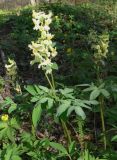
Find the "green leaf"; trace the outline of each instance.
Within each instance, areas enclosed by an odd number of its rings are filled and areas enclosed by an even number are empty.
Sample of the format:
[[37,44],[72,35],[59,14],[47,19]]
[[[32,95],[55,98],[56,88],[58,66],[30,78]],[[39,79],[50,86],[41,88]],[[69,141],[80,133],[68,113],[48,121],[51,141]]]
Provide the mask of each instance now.
[[53,106],[54,100],[50,98],[48,98],[48,107],[46,108],[51,109]]
[[70,106],[67,112],[67,116],[68,116],[75,110],[75,106],[71,106],[71,108]]
[[40,145],[42,145],[42,146],[47,148],[48,146],[49,148],[50,142],[48,138],[44,138],[40,141]]
[[34,107],[32,115],[32,122],[35,128],[37,127],[39,120],[40,122],[41,113],[42,115],[42,110],[41,105],[38,105]]
[[83,92],[88,92],[93,90],[92,87],[89,87],[85,89],[84,88]]
[[99,102],[95,100],[91,100],[90,102],[89,100],[90,104],[94,105],[98,105],[99,103]]
[[109,94],[110,95],[108,91],[104,89],[101,89],[100,91],[105,98],[109,98]]
[[80,116],[83,120],[87,117],[86,116],[82,108],[80,107],[75,107],[75,111],[78,116]]
[[12,103],[8,110],[9,115],[11,113],[17,109],[17,104],[13,103],[13,105]]
[[44,103],[48,101],[48,98],[46,97],[44,97],[40,99],[39,103]]
[[96,100],[83,100],[82,99],[83,103],[90,105],[93,104],[91,105],[96,105],[100,103]]
[[105,87],[105,83],[102,83],[99,87],[99,89],[101,89]]
[[87,92],[95,90],[97,87],[93,84],[91,84],[90,87],[87,88],[82,91]]
[[39,101],[40,97],[41,96],[35,96],[31,98],[31,102],[35,102]]
[[50,142],[50,146],[55,149],[65,154],[68,154],[67,150],[65,149],[63,145],[55,142]]
[[71,99],[75,97],[73,97],[73,91],[75,91],[71,88],[64,88],[66,89],[61,89],[58,91],[62,92],[60,93],[66,97]]
[[78,106],[83,107],[89,109],[91,109],[91,107],[90,107],[84,103],[83,102],[79,102],[78,105]]
[[64,112],[70,107],[71,101],[64,100],[63,102],[64,103],[60,105],[57,110],[57,116],[59,116]]
[[117,135],[116,135],[110,140],[112,141],[116,141],[117,143]]
[[5,159],[6,160],[11,160],[12,152],[12,147],[11,149],[7,149],[7,151],[4,157]]
[[14,103],[12,99],[10,97],[6,97],[5,102],[6,106],[7,105]]
[[1,130],[0,133],[0,140],[3,140],[3,138],[6,138],[7,130],[7,128],[5,128]]
[[38,85],[34,85],[35,88],[38,93],[38,95],[41,91]]
[[43,91],[47,93],[49,92],[49,89],[46,87],[40,85],[39,88]]
[[8,129],[7,127],[7,133],[6,133],[9,140],[13,143],[15,141],[14,137],[15,139],[14,134],[14,130],[13,129],[9,127]]
[[17,118],[12,118],[10,122],[11,127],[17,129],[21,128],[20,127],[16,119]]
[[82,86],[80,87],[84,86],[83,87],[87,86],[91,86],[88,84],[82,84],[78,85],[75,86]]
[[100,94],[100,90],[96,89],[92,91],[90,95],[90,100],[95,100]]
[[13,157],[12,155],[12,160],[22,160],[18,155],[14,155]]
[[25,87],[24,87],[30,94],[34,96],[35,95],[37,95],[37,93],[34,87],[35,86],[29,85]]
[[71,142],[71,144],[69,146],[69,151],[70,155],[74,150],[75,148],[75,141]]
[[53,63],[52,65],[52,69],[58,70],[58,66],[57,63]]
[[74,89],[73,91],[73,88],[66,88],[63,90],[64,89],[60,89],[60,90],[62,94],[66,94],[73,93]]
[[0,130],[4,128],[7,128],[8,126],[8,124],[4,122],[0,122]]
[[38,157],[36,156],[38,155],[34,153],[36,152],[30,151],[26,154],[32,157],[33,159],[37,159]]

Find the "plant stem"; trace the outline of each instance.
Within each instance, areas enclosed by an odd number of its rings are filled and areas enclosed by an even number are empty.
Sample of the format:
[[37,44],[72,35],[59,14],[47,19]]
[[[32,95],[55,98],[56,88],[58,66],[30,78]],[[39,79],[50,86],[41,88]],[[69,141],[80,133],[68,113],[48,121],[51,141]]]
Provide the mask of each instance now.
[[52,90],[54,89],[52,84],[47,74],[45,73],[46,78]]
[[55,89],[55,83],[52,71],[51,74],[51,76],[53,88]]
[[101,66],[97,65],[97,79],[99,83],[100,81],[100,67]]
[[[103,136],[104,150],[106,150],[107,142],[105,133],[106,133],[105,123],[104,116],[104,100],[102,96],[99,97],[100,108],[100,112],[102,127]],[[98,63],[97,65],[97,79],[99,84],[101,79],[100,72],[100,67]]]
[[99,98],[100,104],[100,113],[102,126],[103,137],[104,147],[105,151],[106,149],[107,144],[106,137],[105,133],[106,131],[104,118],[104,110],[103,97],[101,97]]
[[[65,137],[67,137],[68,141],[68,144],[72,143],[71,142],[71,138],[69,132],[69,131],[65,122],[61,119],[60,118],[62,126],[64,131]],[[51,72],[51,77],[52,83],[50,80],[47,74],[45,72],[45,75],[50,86],[54,93],[54,96],[57,101],[57,97],[55,91],[55,84],[53,75]]]
[[69,131],[65,122],[61,119],[61,123],[64,130],[64,133],[68,140],[68,144],[71,144],[71,139]]
[[79,141],[81,148],[81,152],[83,152],[84,148],[84,140],[83,136],[84,138],[83,127],[83,121],[80,117],[78,120],[78,124],[79,136]]
[[35,138],[36,134],[36,130],[34,126],[32,124],[32,134]]

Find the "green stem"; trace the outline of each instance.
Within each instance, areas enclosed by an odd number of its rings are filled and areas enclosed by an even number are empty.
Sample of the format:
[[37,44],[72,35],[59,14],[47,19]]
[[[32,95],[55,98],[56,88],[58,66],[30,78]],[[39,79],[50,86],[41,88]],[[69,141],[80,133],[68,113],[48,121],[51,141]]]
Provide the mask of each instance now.
[[[103,137],[104,149],[106,150],[107,145],[106,134],[105,122],[104,117],[104,100],[102,96],[99,97],[100,107],[100,112],[102,127]],[[99,84],[100,82],[101,77],[100,74],[100,67],[97,63],[97,78]]]
[[52,84],[54,89],[55,89],[55,83],[53,75],[53,73],[51,73]]
[[79,136],[79,141],[81,148],[81,152],[83,152],[84,148],[84,141],[83,136],[84,138],[83,127],[83,121],[80,117],[78,120],[78,124]]
[[61,123],[64,130],[64,133],[68,140],[68,145],[69,143],[68,147],[70,145],[72,141],[71,140],[70,134],[66,124],[61,118]]
[[[55,84],[53,75],[51,72],[51,76],[52,82],[50,80],[47,74],[45,72],[45,75],[50,86],[54,93],[54,96],[56,100],[57,98],[55,91]],[[65,122],[61,119],[60,118],[61,122],[64,132],[65,136],[69,139],[68,140],[69,145],[71,142],[71,138],[69,132],[69,131]]]
[[103,137],[104,147],[105,151],[106,149],[107,143],[106,138],[106,134],[105,136],[106,131],[104,117],[104,110],[103,97],[100,97],[99,102],[100,100],[100,113],[102,126]]
[[46,78],[53,92],[53,95],[56,100],[57,100],[57,97],[55,91],[54,78],[52,78],[52,83],[50,80],[47,74],[45,73]]
[[97,80],[100,81],[100,68],[101,67],[97,66]]
[[34,126],[32,124],[32,134],[35,138],[36,134],[36,130]]
[[54,89],[52,84],[47,74],[45,73],[46,78],[52,90]]
[[56,100],[58,99],[56,95],[55,88],[55,83],[53,75],[53,73],[51,73],[51,79],[53,88],[53,92]]

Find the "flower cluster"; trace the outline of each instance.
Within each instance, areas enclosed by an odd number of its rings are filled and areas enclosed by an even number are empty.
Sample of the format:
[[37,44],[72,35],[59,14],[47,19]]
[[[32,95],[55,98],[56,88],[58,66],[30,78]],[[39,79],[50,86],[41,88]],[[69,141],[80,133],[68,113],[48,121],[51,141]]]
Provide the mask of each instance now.
[[101,61],[105,58],[107,58],[109,43],[109,37],[108,33],[103,33],[102,35],[98,35],[97,32],[96,32],[92,30],[91,29],[89,36],[89,41],[91,44],[91,48],[93,49],[94,53],[95,60],[96,64],[98,62],[103,62]]
[[11,77],[13,81],[16,79],[17,73],[17,66],[15,61],[11,59],[8,59],[8,63],[10,63],[5,65],[5,66],[7,73],[7,75]]
[[92,46],[92,47],[95,51],[95,55],[94,55],[96,59],[101,60],[103,58],[107,58],[108,49],[109,45],[109,35],[108,34],[104,34],[102,35],[101,35],[97,38],[99,39],[97,44],[93,45]]
[[49,31],[50,29],[50,25],[52,21],[52,13],[46,14],[44,12],[40,12],[38,13],[34,11],[32,17],[33,15],[34,30],[36,30],[40,32],[40,36],[36,42],[32,41],[32,42],[29,46],[29,47],[32,51],[33,52],[32,56],[34,56],[34,60],[31,61],[31,64],[39,63],[39,66],[37,67],[44,69],[42,70],[46,70],[46,73],[49,74],[52,72],[53,65],[52,60],[57,54],[56,47],[55,49],[54,45],[52,41],[53,36],[54,37]]

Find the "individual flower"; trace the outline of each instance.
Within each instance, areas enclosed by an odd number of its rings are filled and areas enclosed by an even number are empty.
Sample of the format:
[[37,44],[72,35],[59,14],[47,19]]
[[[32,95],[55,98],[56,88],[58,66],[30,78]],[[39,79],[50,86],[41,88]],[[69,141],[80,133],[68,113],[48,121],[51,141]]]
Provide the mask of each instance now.
[[54,36],[50,33],[46,34],[46,36],[47,40],[51,40]]
[[45,24],[44,29],[45,31],[49,31],[50,29],[50,27],[46,25]]
[[1,116],[1,120],[5,122],[8,121],[9,117],[8,114],[4,114]]

